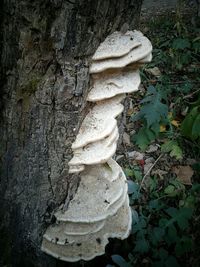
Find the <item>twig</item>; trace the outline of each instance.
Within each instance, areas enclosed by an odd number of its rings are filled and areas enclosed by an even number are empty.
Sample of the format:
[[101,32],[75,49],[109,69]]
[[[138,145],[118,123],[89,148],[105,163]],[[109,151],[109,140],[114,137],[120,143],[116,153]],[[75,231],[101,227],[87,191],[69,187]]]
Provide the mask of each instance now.
[[143,184],[145,179],[151,171],[153,168],[163,155],[162,153],[156,160],[153,164],[148,170],[146,173],[143,177],[139,188],[139,192],[140,192],[142,185]]
[[197,90],[185,96],[183,96],[183,99],[191,98],[191,97],[200,91],[200,89]]

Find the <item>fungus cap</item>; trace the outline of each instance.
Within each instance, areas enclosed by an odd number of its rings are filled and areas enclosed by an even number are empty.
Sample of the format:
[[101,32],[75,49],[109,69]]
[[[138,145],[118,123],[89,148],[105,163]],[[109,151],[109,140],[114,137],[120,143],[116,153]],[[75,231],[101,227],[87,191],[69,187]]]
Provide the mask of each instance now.
[[105,59],[106,60],[96,61],[91,64],[90,71],[90,73],[97,73],[102,72],[108,69],[122,68],[134,62],[137,62],[141,60],[151,53],[152,49],[152,47],[151,43],[148,38],[143,35],[142,33],[137,31],[137,35],[141,42],[141,46],[139,46],[133,49],[127,54],[121,57],[117,58]]
[[[99,231],[104,227],[105,221],[106,220],[101,220],[103,221],[92,223],[82,223],[76,222],[78,223],[66,222],[57,222],[53,225],[50,225],[46,231],[44,235],[44,238],[49,241],[57,244],[64,245],[67,243],[73,243],[73,237],[80,236],[88,235],[92,233],[95,233]],[[70,239],[67,237],[70,236]]]
[[126,197],[125,201],[119,209],[116,214],[108,218],[103,228],[99,231],[88,235],[80,236],[66,236],[67,240],[69,240],[69,243],[66,242],[64,245],[59,245],[48,240],[44,236],[42,244],[42,250],[48,254],[60,259],[66,261],[74,262],[80,260],[90,260],[97,256],[101,255],[105,253],[105,247],[109,242],[108,238],[116,238],[123,239],[127,238],[130,232],[131,228],[132,219],[131,210],[130,210],[128,197]]
[[119,137],[118,129],[116,126],[111,135],[101,140],[96,142],[90,143],[82,148],[75,149],[73,158],[68,162],[69,166],[76,165],[91,165],[103,163],[107,162],[109,158],[110,158],[115,154],[117,146],[117,142]]
[[67,172],[72,173],[78,173],[84,170],[85,168],[85,166],[83,165],[77,165],[73,166],[69,166],[69,171]]
[[123,106],[120,102],[124,97],[124,95],[120,95],[106,101],[99,101],[90,111],[86,116],[80,128],[77,136],[75,141],[72,145],[73,150],[87,145],[87,144],[95,142],[100,140],[103,139],[111,134],[115,128],[117,124],[117,122],[115,119],[119,114],[123,112],[124,107]]
[[151,53],[139,61],[141,63],[148,63],[152,61],[152,53]]
[[[64,211],[60,210],[54,214],[58,221],[80,222],[87,223],[100,221],[115,213],[122,204],[127,193],[127,189],[126,178],[120,166],[115,162],[115,164],[101,164],[93,166],[87,166],[81,174],[81,178],[79,186],[77,191],[74,197],[69,204],[68,209]],[[116,175],[116,171],[118,171],[118,178],[114,180],[111,176]],[[110,175],[110,181],[107,179]]]
[[105,39],[99,46],[92,58],[92,60],[99,60],[116,57],[120,57],[129,53],[132,49],[141,45],[140,41],[139,41],[135,35],[135,32],[129,31],[128,31],[124,34],[118,31],[114,32]]
[[112,73],[101,73],[95,76],[94,80],[93,85],[88,95],[88,96],[87,100],[93,102],[99,101],[105,99],[113,97],[119,94],[132,92],[137,91],[141,81],[139,71],[137,70],[132,70],[128,69],[123,71],[122,70]]

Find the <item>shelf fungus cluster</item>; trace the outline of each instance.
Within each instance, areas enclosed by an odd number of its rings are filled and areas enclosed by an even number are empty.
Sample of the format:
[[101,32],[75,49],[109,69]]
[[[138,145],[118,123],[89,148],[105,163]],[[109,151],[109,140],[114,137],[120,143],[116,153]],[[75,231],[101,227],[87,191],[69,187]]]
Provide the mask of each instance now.
[[140,84],[140,77],[138,69],[141,65],[151,61],[152,55],[152,47],[150,42],[140,31],[127,31],[125,34],[120,32],[115,32],[108,36],[105,40],[99,47],[92,58],[92,63],[90,67],[91,81],[91,87],[86,101],[95,103],[88,113],[83,121],[72,147],[73,153],[73,157],[69,162],[69,173],[78,173],[80,176],[80,184],[74,197],[69,204],[67,208],[58,210],[55,214],[56,222],[47,229],[43,237],[42,248],[43,251],[55,257],[65,261],[89,260],[105,253],[105,247],[108,242],[109,238],[115,238],[124,239],[128,237],[131,227],[132,220],[131,211],[127,194],[127,187],[126,178],[120,166],[112,158],[116,151],[119,134],[116,117],[123,112],[123,106],[121,102],[124,98],[126,93],[137,91]]

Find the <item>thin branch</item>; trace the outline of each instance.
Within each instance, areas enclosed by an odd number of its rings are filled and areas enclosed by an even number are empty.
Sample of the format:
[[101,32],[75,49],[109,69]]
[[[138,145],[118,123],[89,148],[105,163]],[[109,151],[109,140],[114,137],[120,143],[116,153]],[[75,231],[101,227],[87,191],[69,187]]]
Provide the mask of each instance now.
[[183,96],[183,99],[191,98],[191,97],[200,91],[200,89],[197,90],[185,96]]
[[142,179],[139,189],[139,193],[140,192],[143,182],[144,184],[145,179],[149,174],[153,168],[157,163],[163,155],[162,153],[156,160],[153,164],[148,170]]

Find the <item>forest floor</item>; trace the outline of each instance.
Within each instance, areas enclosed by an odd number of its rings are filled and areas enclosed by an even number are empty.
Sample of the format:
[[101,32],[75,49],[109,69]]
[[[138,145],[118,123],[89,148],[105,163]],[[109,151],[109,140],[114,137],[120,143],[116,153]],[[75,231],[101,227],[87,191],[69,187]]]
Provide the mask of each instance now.
[[154,47],[152,63],[146,65],[141,69],[142,83],[139,92],[131,96],[130,106],[127,114],[126,129],[123,138],[123,147],[117,156],[117,161],[123,166],[128,179],[130,202],[133,209],[133,219],[132,234],[123,246],[122,252],[111,256],[112,260],[111,266],[129,267],[134,266],[151,266],[156,267],[191,266],[200,267],[200,178],[200,75],[200,29],[199,19],[194,17],[195,11],[194,6],[175,9],[173,6],[166,11],[158,11],[157,15],[142,13],[141,28],[145,35],[149,37]]
[[148,8],[148,0],[143,8],[140,28],[153,44],[153,58],[152,63],[143,66],[141,70],[142,84],[138,92],[129,96],[130,101],[122,144],[117,153],[116,159],[124,169],[128,180],[130,202],[133,213],[132,235],[125,241],[113,240],[107,247],[106,254],[88,263],[82,262],[73,266],[129,267],[133,266],[172,267],[200,266],[200,156],[200,77],[199,73],[200,65],[200,26],[199,19],[195,17],[195,6],[186,7],[182,10],[175,8],[174,1],[170,1],[172,4],[170,8],[157,10]]

